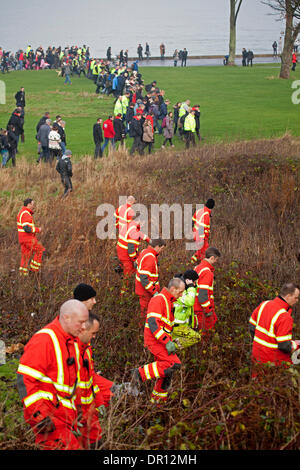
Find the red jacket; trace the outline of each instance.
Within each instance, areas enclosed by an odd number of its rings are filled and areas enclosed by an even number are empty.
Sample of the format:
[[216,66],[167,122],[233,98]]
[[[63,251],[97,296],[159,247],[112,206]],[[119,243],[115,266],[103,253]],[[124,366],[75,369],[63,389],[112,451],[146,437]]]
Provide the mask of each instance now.
[[149,115],[146,116],[146,120],[149,120],[151,122],[152,130],[153,131],[154,131],[154,127],[153,116],[149,114]]
[[204,240],[204,239],[208,240],[209,239],[210,231],[210,221],[211,209],[208,209],[205,205],[204,208],[202,208],[196,211],[195,212],[192,219],[194,223],[193,227],[194,237],[195,240]]
[[[215,310],[214,297],[213,293],[214,275],[214,268],[208,261],[204,259],[199,265],[195,267],[195,271],[197,272],[199,276],[197,282],[197,294],[194,306],[194,311],[201,312],[205,314]],[[198,297],[200,289],[207,291],[207,301],[200,303]]]
[[78,372],[80,368],[78,340],[64,331],[58,317],[35,334],[26,345],[17,371],[19,392],[22,398],[25,419],[32,427],[43,419],[49,416],[55,424],[56,420],[63,423],[67,426],[72,426],[76,420],[77,412],[75,403],[78,383]]
[[276,297],[275,299],[263,302],[254,310],[249,320],[251,327],[255,329],[252,350],[252,358],[256,361],[264,363],[272,362],[279,366],[283,362],[292,363],[290,354],[279,349],[279,346],[284,343],[288,345],[291,353],[298,349],[298,345],[292,339],[293,320],[291,314],[292,309],[282,298]]
[[21,210],[19,212],[17,216],[17,227],[18,231],[19,243],[27,242],[36,237],[36,233],[37,233],[41,232],[39,228],[35,226],[32,215],[34,213],[27,207],[23,206]]
[[114,138],[115,134],[114,125],[113,127],[113,122],[111,119],[107,119],[103,124],[103,129],[104,137],[107,138]]
[[133,218],[135,214],[134,210],[132,208],[131,204],[126,203],[117,208],[114,214],[116,228],[120,231],[123,227],[128,225],[128,224]]
[[150,345],[150,346],[158,342],[162,344],[165,344],[172,340],[171,334],[173,329],[174,321],[173,304],[176,300],[169,292],[166,288],[163,288],[160,293],[152,298],[149,303],[147,313],[147,317],[144,332],[144,342],[145,346]]
[[120,248],[127,251],[129,257],[133,260],[137,259],[138,253],[138,249],[142,240],[148,242],[150,241],[149,237],[140,231],[140,224],[132,220],[130,223],[122,228],[119,233],[119,239],[117,245]]
[[158,280],[158,253],[150,245],[147,249],[142,250],[138,257],[137,262],[137,269],[135,283],[135,293],[138,295],[144,295],[147,293],[154,295],[155,293],[160,291],[160,288]]

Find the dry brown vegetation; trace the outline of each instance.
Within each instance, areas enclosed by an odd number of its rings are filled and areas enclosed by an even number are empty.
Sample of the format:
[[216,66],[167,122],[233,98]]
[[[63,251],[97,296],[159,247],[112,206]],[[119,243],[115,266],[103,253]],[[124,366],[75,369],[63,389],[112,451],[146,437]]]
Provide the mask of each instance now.
[[[94,311],[101,316],[101,331],[94,345],[97,370],[119,383],[130,379],[130,370],[150,358],[143,347],[143,331],[136,325],[139,314],[138,300],[133,293],[119,300],[120,277],[114,272],[115,240],[98,240],[96,235],[97,207],[104,202],[117,206],[119,195],[134,194],[138,202],[150,208],[150,204],[198,204],[213,196],[216,201],[212,222],[211,243],[223,253],[216,277],[216,301],[219,320],[215,334],[208,343],[195,346],[182,355],[183,368],[173,380],[170,403],[161,409],[155,409],[148,403],[152,384],[145,384],[144,394],[136,398],[124,395],[112,402],[101,445],[105,449],[299,449],[300,415],[298,370],[294,367],[294,375],[286,371],[272,371],[262,384],[250,381],[250,339],[248,333],[248,319],[253,309],[260,301],[274,295],[283,281],[299,279],[300,143],[285,135],[282,139],[199,147],[180,153],[166,151],[142,157],[117,152],[98,162],[88,155],[74,165],[73,192],[67,200],[61,200],[62,188],[59,177],[54,168],[19,161],[16,169],[2,169],[0,180],[1,214],[0,227],[0,244],[1,307],[0,332],[7,345],[26,342],[36,330],[52,320],[62,302],[71,297],[73,289],[78,282],[87,282],[96,287],[98,303]],[[40,276],[23,280],[18,277],[19,250],[16,228],[16,216],[24,198],[32,196],[37,202],[36,223],[44,228],[40,239],[47,249]],[[165,285],[172,276],[188,267],[191,253],[185,250],[185,241],[170,239],[160,261],[161,284]],[[22,420],[10,433],[10,439],[1,439],[0,448],[31,448],[33,440],[30,433],[25,434]],[[300,338],[300,329],[296,324],[294,334]],[[13,411],[17,416],[21,404],[14,406]],[[3,420],[7,411],[4,407],[0,413]]]

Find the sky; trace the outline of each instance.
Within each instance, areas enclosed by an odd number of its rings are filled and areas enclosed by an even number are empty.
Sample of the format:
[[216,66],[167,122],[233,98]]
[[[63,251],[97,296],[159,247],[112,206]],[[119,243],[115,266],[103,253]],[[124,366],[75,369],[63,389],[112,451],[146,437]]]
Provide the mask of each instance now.
[[[138,43],[148,42],[153,55],[159,55],[159,46],[162,41],[166,44],[166,54],[171,54],[175,48],[187,47],[190,54],[222,54],[227,52],[229,35],[229,0],[188,0],[185,6],[183,0],[69,0],[45,2],[38,0],[15,0],[11,2],[1,2],[0,35],[0,46],[7,50],[25,49],[29,43],[34,49],[41,45],[45,48],[49,46],[86,45],[90,46],[92,55],[100,56],[105,54],[108,45],[112,46],[113,53],[119,53],[120,49],[128,49],[130,53],[135,54]],[[245,47],[268,52],[274,39],[278,41],[282,25],[271,14],[271,9],[257,0],[243,0],[238,20],[237,33],[237,48]]]

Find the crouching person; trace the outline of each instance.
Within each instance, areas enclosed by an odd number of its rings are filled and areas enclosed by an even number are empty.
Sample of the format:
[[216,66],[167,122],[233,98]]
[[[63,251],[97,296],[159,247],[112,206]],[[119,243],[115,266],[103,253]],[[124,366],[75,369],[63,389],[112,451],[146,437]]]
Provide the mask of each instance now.
[[182,275],[177,276],[182,279],[185,284],[185,290],[182,296],[178,298],[174,305],[174,326],[172,334],[173,341],[175,342],[180,349],[186,348],[195,344],[201,341],[201,334],[193,329],[196,327],[196,320],[194,316],[194,307],[196,296],[196,292],[197,290],[196,285],[198,278],[197,272],[193,270],[188,270]]

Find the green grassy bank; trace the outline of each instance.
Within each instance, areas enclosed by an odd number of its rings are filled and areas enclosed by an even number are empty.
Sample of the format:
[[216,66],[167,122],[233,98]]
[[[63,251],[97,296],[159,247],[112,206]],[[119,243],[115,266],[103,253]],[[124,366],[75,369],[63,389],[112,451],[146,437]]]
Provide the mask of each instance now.
[[[250,67],[191,67],[183,68],[148,67],[140,68],[145,84],[156,79],[160,88],[164,89],[172,104],[190,98],[192,104],[200,103],[201,109],[201,131],[207,142],[215,142],[261,138],[269,138],[281,136],[288,131],[293,135],[299,135],[299,105],[292,104],[292,82],[300,78],[300,71],[293,72],[289,81],[278,80],[279,65],[267,64]],[[66,122],[67,145],[78,155],[93,153],[92,127],[97,117],[106,118],[113,109],[113,96],[95,95],[95,87],[92,81],[82,77],[73,76],[72,86],[64,85],[64,79],[58,76],[55,70],[14,72],[0,76],[6,86],[6,105],[0,105],[0,127],[6,127],[9,116],[15,105],[14,96],[20,86],[25,86],[27,101],[25,123],[25,143],[20,145],[20,153],[34,159],[36,155],[35,125],[45,111],[49,111],[52,119],[60,113]],[[160,148],[163,138],[155,136],[155,148]],[[176,148],[183,148],[183,143],[175,138]],[[127,146],[132,142],[129,137]]]

